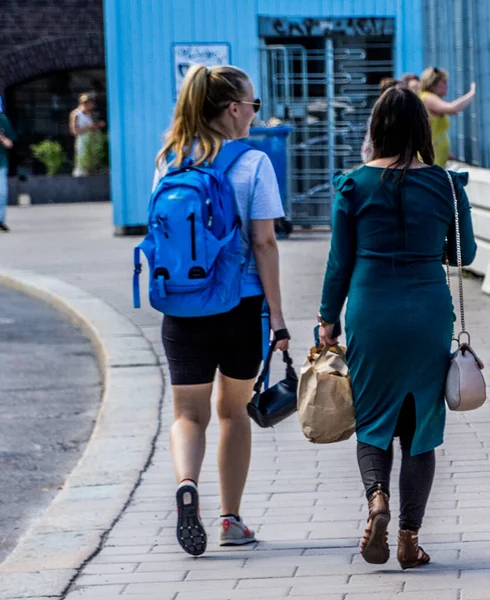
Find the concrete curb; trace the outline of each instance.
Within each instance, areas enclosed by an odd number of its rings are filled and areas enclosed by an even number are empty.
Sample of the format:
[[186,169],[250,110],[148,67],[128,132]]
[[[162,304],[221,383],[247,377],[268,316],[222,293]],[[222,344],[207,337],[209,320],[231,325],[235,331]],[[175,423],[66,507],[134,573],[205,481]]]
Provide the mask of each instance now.
[[84,565],[99,549],[129,502],[151,460],[160,427],[160,412],[163,395],[163,379],[158,360],[149,342],[134,323],[94,295],[56,279],[24,271],[1,269],[0,283],[40,299],[69,317],[94,343],[103,378],[103,394],[95,427],[84,453],[59,493],[42,516],[34,522],[13,551],[0,566],[0,599],[21,598],[61,597]]

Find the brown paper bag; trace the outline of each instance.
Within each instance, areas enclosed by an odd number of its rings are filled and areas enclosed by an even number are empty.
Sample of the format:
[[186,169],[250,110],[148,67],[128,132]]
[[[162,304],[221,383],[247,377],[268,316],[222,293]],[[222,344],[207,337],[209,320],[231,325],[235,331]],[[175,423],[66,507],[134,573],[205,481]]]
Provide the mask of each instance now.
[[355,418],[352,393],[348,369],[343,350],[337,345],[330,347],[325,347],[321,350],[313,348],[303,364],[300,375],[298,387],[298,410],[299,418],[305,437],[313,443],[331,443],[345,440],[351,437],[355,429]]

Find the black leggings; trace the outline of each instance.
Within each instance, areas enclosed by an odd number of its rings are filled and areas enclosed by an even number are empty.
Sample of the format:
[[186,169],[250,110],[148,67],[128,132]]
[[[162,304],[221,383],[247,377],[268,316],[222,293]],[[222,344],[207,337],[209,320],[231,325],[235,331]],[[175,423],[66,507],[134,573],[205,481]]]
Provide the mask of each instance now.
[[[435,468],[435,454],[434,450],[414,456],[409,455],[415,430],[415,407],[413,395],[409,394],[405,399],[398,420],[394,436],[399,436],[402,453],[401,469],[399,482],[400,496],[400,516],[399,525],[400,529],[416,531],[420,529],[434,478]],[[357,452],[359,466],[368,499],[380,484],[383,491],[390,495],[390,478],[393,460],[393,447],[392,442],[386,451],[358,441]]]

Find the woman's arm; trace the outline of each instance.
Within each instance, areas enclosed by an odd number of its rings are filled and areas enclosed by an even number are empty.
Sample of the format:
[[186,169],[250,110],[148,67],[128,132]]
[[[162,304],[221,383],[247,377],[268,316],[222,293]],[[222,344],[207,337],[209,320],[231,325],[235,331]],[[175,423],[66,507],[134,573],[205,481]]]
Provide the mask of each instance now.
[[[287,328],[283,317],[279,275],[279,254],[275,235],[273,218],[264,220],[251,220],[252,248],[267,302],[269,307],[271,327],[273,331]],[[288,349],[288,340],[282,340],[277,343],[277,349],[284,350]]]
[[9,119],[4,115],[0,122],[0,144],[7,149],[12,149],[17,138],[16,133]]
[[[324,321],[333,324],[339,320],[342,308],[347,296],[356,256],[356,237],[355,222],[349,211],[349,200],[338,190],[335,200],[332,221],[332,234],[330,251],[324,281],[320,313]],[[347,180],[346,186],[350,185]]]
[[69,129],[70,133],[72,136],[76,136],[77,134],[76,120],[77,114],[76,116],[76,111],[72,111],[70,114],[69,119]]
[[424,98],[424,103],[428,111],[436,115],[454,115],[459,113],[469,106],[475,97],[476,93],[476,84],[472,83],[470,91],[466,94],[451,102],[447,102],[438,97],[436,94],[431,93]]
[[[460,185],[456,180],[455,185],[458,197],[458,208],[461,248],[462,262],[463,266],[467,266],[472,263],[476,255],[477,246],[475,240],[473,229],[470,205],[467,195],[461,183]],[[448,245],[447,249],[449,262],[450,266],[457,266],[457,247],[455,221],[454,218],[447,235]]]
[[[257,159],[257,166],[254,174],[249,204],[250,228],[251,245],[266,298],[270,311],[270,323],[272,331],[277,331],[286,328],[282,310],[279,276],[279,255],[274,228],[274,219],[284,216],[278,184],[274,169],[270,160],[266,154],[252,150],[244,156],[253,161]],[[288,339],[277,342],[276,348],[282,350],[288,349]]]

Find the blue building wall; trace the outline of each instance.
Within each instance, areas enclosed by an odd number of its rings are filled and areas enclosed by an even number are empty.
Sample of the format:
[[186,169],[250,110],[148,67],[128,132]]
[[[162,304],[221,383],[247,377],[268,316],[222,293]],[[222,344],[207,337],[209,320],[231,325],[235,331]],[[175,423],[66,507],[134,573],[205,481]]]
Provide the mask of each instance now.
[[396,76],[406,71],[420,72],[423,67],[422,26],[422,0],[281,0],[127,0],[105,0],[105,17],[111,151],[111,180],[114,209],[114,222],[117,227],[140,225],[146,223],[146,209],[153,173],[155,156],[161,144],[162,135],[170,123],[174,100],[173,87],[172,44],[178,42],[228,42],[231,48],[231,62],[249,72],[257,87],[259,83],[259,53],[258,16],[285,17],[394,17],[396,21]]

